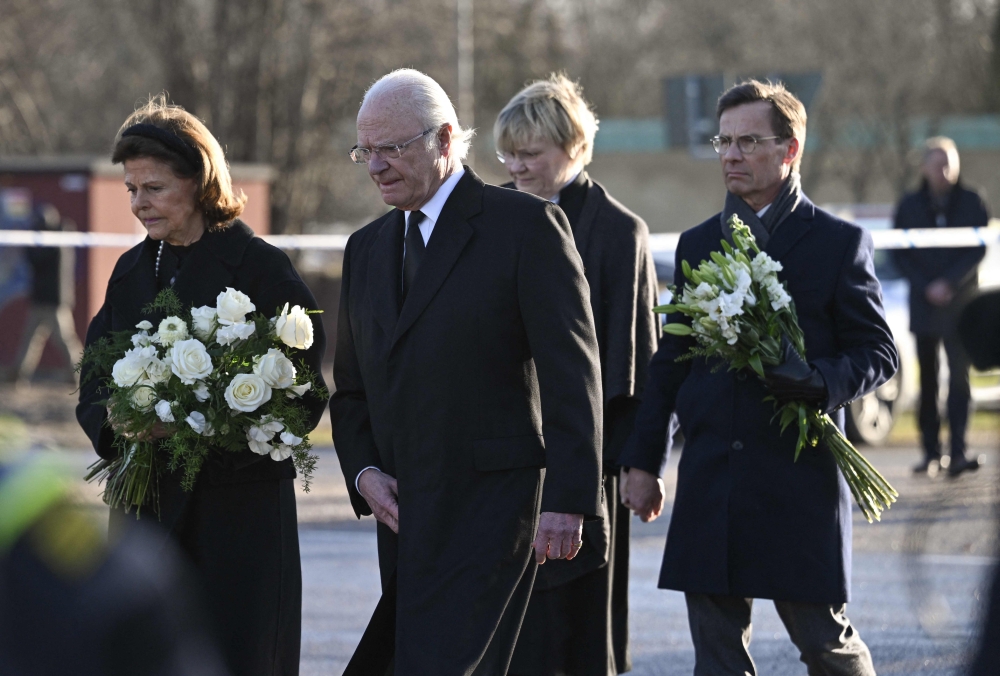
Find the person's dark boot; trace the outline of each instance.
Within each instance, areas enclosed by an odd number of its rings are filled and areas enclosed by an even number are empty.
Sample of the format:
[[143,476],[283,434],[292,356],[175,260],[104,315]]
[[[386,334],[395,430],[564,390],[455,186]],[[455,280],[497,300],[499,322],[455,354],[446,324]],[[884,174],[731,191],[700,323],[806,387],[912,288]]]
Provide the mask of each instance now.
[[938,472],[940,468],[940,457],[926,457],[918,464],[914,466],[912,470],[914,474],[926,474],[931,477],[934,477]]
[[949,477],[953,478],[957,477],[964,472],[970,472],[978,470],[980,466],[980,462],[978,458],[967,459],[963,456],[952,457],[951,463],[948,468],[948,473]]

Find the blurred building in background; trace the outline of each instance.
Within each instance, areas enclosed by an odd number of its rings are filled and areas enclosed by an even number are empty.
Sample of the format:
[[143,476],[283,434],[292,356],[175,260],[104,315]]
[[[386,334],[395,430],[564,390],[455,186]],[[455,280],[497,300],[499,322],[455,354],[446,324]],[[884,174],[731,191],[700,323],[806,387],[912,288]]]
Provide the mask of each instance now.
[[[46,157],[0,157],[0,229],[33,230],[32,215],[38,204],[52,204],[63,217],[64,226],[80,232],[144,234],[144,229],[131,212],[128,192],[124,188],[122,168],[103,159],[85,156],[50,156]],[[103,303],[108,280],[118,258],[126,248],[95,248],[72,249],[62,260],[71,263],[62,272],[63,282],[69,286],[77,332],[82,341],[91,318]],[[0,366],[9,368],[17,353],[29,307],[28,296],[32,279],[22,247],[0,247],[0,327]],[[273,174],[267,165],[237,164],[231,167],[234,185],[248,195],[248,203],[242,219],[259,234],[270,233],[270,191]],[[65,366],[56,351],[49,345],[43,353],[40,369]]]

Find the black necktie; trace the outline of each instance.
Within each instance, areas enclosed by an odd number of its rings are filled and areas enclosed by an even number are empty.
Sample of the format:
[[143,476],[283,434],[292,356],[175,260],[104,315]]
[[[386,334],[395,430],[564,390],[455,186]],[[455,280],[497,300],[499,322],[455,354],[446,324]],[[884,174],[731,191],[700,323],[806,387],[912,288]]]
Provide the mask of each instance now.
[[420,223],[425,219],[425,215],[419,211],[413,211],[410,215],[405,238],[405,245],[403,267],[403,286],[402,290],[404,300],[415,279],[425,251],[425,244],[419,228]]

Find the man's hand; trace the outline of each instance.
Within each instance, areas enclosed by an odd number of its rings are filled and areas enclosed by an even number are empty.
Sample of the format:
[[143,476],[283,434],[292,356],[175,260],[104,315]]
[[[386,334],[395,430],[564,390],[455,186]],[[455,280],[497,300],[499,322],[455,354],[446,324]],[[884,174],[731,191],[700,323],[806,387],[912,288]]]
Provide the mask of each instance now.
[[655,520],[662,512],[665,500],[665,487],[662,479],[646,471],[636,468],[621,468],[619,490],[622,504],[636,513],[644,523]]
[[945,306],[951,303],[954,298],[954,291],[949,281],[943,278],[939,278],[930,283],[925,290],[925,296],[928,302],[933,305],[939,307]]
[[582,545],[583,514],[569,514],[550,512],[542,512],[540,516],[539,525],[536,537],[532,545],[535,550],[536,562],[540,565],[545,563],[546,559],[565,559],[570,560],[574,558]]
[[374,468],[369,468],[362,472],[357,481],[358,490],[367,502],[377,520],[388,526],[393,532],[398,534],[398,488],[396,479]]

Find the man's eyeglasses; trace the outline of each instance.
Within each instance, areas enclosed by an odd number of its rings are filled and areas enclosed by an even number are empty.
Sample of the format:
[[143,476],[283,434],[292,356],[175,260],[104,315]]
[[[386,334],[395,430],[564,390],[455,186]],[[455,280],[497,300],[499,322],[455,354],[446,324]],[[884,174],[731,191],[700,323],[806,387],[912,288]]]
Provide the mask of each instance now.
[[402,154],[406,147],[434,131],[436,128],[431,128],[424,131],[411,139],[400,144],[388,144],[374,147],[374,148],[364,148],[356,145],[350,150],[349,155],[353,162],[357,164],[367,164],[370,160],[372,152],[384,160],[399,158]]
[[[757,137],[750,135],[743,135],[736,138],[736,144],[741,153],[745,155],[753,154],[758,144],[763,141],[779,139],[781,136]],[[725,154],[729,149],[733,141],[731,137],[719,135],[711,138],[711,142],[714,149],[720,155]]]

